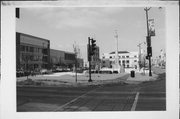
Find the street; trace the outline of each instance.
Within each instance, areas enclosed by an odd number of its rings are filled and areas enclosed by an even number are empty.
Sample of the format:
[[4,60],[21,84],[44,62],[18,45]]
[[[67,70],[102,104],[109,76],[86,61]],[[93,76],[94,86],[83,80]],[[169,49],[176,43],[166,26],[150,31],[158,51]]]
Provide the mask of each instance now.
[[55,111],[147,111],[166,111],[166,107],[165,78],[165,72],[158,75],[158,80],[154,81],[145,82],[138,84],[124,84],[120,83],[112,84],[101,85],[81,87],[17,87],[17,112],[24,112],[28,111],[29,112],[50,111],[54,112]]

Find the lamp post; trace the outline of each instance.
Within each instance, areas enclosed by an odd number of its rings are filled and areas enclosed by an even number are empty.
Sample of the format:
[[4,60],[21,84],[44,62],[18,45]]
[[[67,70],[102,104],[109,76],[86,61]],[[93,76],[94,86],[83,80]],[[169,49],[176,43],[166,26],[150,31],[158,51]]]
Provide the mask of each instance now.
[[[144,9],[146,13],[146,17],[147,27],[147,40],[149,38],[151,40],[151,37],[149,31],[148,17],[148,12],[151,8],[152,7],[148,8],[147,7],[145,8]],[[148,55],[149,63],[149,76],[152,76],[151,67],[151,57],[152,56]],[[148,47],[151,47],[151,41],[150,42],[150,43]],[[147,44],[148,46],[148,43]]]

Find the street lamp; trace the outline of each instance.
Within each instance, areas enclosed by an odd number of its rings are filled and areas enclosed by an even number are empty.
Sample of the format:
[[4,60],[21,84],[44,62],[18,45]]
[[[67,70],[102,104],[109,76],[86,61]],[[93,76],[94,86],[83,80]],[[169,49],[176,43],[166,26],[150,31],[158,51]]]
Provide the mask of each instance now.
[[[148,19],[149,21],[148,16],[148,12],[151,8],[152,7],[146,8],[148,7],[144,8],[145,12],[146,12],[146,16],[147,28],[147,50],[148,54],[146,55],[148,55],[149,63],[149,76],[152,76],[151,67],[151,55],[149,55],[149,53],[152,54],[151,48],[152,50],[151,45],[151,36],[149,30],[149,28]],[[149,40],[149,41],[148,42],[148,40]]]

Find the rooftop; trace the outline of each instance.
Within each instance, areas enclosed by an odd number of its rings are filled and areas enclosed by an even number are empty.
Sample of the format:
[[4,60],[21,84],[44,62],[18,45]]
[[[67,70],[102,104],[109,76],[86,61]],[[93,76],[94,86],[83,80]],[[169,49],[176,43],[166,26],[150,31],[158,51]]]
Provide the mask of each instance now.
[[[118,51],[118,54],[129,53],[128,51]],[[115,54],[115,52],[111,52],[110,54]]]

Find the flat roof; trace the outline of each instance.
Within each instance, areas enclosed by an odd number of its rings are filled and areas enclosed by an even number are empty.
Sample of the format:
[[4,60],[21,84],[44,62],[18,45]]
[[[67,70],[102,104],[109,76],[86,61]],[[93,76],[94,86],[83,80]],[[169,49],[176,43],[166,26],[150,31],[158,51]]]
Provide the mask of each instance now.
[[[118,54],[130,53],[128,51],[118,51]],[[112,53],[108,53],[111,54],[115,54],[115,52],[110,52]]]
[[50,42],[51,41],[44,38],[37,37],[32,35],[27,34],[18,32],[15,33],[17,33],[31,37],[36,38],[40,40],[42,40]]

